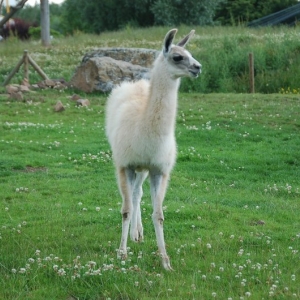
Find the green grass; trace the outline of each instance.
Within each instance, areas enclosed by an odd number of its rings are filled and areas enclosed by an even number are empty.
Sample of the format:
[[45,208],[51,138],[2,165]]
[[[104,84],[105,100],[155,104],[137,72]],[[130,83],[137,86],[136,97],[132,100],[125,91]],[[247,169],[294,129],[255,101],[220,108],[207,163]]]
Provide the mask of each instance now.
[[[145,240],[143,244],[127,243],[131,250],[127,262],[120,261],[116,255],[121,233],[121,200],[117,188],[111,154],[104,132],[104,112],[106,95],[81,95],[92,101],[89,108],[77,108],[68,98],[74,91],[68,90],[60,92],[49,90],[26,94],[24,102],[10,102],[4,94],[0,95],[0,284],[0,299],[229,299],[270,299],[299,299],[300,251],[300,183],[299,127],[300,97],[296,95],[226,94],[180,94],[176,133],[178,148],[177,164],[173,172],[164,204],[165,216],[165,237],[174,272],[165,272],[160,264],[151,217],[151,202],[149,194],[149,184],[145,183],[142,213],[144,222]],[[59,99],[67,106],[63,113],[53,113],[53,106]]]

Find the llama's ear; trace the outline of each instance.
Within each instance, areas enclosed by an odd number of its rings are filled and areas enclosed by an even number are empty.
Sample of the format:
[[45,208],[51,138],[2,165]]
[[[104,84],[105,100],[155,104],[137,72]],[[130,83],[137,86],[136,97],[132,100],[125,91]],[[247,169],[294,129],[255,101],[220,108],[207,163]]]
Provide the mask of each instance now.
[[196,30],[192,30],[190,33],[179,42],[178,41],[177,46],[184,47],[185,47],[188,42],[189,42],[190,38],[194,35],[195,31]]
[[163,50],[164,54],[168,53],[172,44],[174,38],[177,32],[177,29],[173,29],[171,30],[167,33],[165,37],[164,42]]

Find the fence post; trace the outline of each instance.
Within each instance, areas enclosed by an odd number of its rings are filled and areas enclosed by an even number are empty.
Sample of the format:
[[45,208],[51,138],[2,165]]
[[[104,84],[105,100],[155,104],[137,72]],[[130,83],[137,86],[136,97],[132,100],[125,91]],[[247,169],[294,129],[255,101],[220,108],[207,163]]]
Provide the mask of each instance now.
[[28,51],[26,50],[24,50],[24,79],[26,79],[29,83],[29,77],[28,62]]
[[10,73],[7,77],[3,84],[4,86],[7,85],[12,78],[19,70],[19,69],[23,63],[24,61],[24,56],[23,56],[16,66]]
[[250,93],[255,93],[255,88],[254,71],[254,57],[253,53],[249,53],[249,71],[250,87]]

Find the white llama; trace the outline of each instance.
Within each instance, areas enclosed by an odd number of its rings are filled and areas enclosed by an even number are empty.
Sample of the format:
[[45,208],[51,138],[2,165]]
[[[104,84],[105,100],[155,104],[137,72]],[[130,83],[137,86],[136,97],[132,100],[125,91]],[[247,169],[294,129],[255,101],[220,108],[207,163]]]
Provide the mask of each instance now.
[[140,203],[143,192],[142,185],[149,172],[151,197],[153,208],[153,213],[152,217],[154,225],[159,252],[162,258],[162,262],[165,269],[172,270],[165,246],[163,230],[163,224],[164,218],[162,206],[170,173],[175,163],[176,154],[175,129],[175,123],[177,107],[177,95],[181,77],[197,77],[201,71],[201,66],[184,47],[194,33],[194,29],[176,45],[171,44],[178,29],[172,29],[165,36],[162,53],[155,59],[150,81],[142,80],[135,82],[126,82],[114,89],[108,99],[106,113],[106,132],[111,147],[116,168],[119,187],[123,202],[121,211],[122,215],[122,232],[119,252],[124,259],[127,254],[127,240],[130,222],[130,236],[133,241],[143,241],[143,230],[140,207]]

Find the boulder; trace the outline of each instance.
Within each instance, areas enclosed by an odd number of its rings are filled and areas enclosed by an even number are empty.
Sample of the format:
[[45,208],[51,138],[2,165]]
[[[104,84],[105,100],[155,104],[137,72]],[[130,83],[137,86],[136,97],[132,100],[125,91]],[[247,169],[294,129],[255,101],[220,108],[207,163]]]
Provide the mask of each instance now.
[[149,77],[149,69],[141,66],[132,64],[124,61],[120,61],[109,57],[94,57],[96,58],[91,58],[81,64],[77,69],[74,76],[71,80],[71,84],[76,88],[85,92],[91,92],[96,91],[109,92],[117,85],[124,81],[133,81]]
[[21,101],[23,100],[23,96],[22,92],[18,91],[19,92],[13,92],[9,94],[9,98],[14,100]]
[[90,105],[90,101],[87,99],[79,99],[76,101],[76,105],[79,106],[85,106],[86,107]]
[[87,92],[100,91],[105,92],[109,92],[117,85],[118,85],[124,81],[135,81],[144,78],[149,78],[149,71],[158,53],[156,50],[144,49],[139,49],[135,48],[131,49],[121,48],[101,48],[86,54],[83,58],[80,66],[76,70],[74,75],[71,81],[71,85],[80,90]]
[[100,48],[85,54],[82,60],[82,64],[92,58],[99,57],[110,57],[116,60],[124,61],[135,65],[139,65],[147,68],[151,68],[153,63],[155,59],[160,52],[155,50],[150,49],[138,48]]
[[59,101],[55,104],[54,109],[54,111],[57,112],[61,112],[65,110],[65,108],[62,103],[63,102]]

